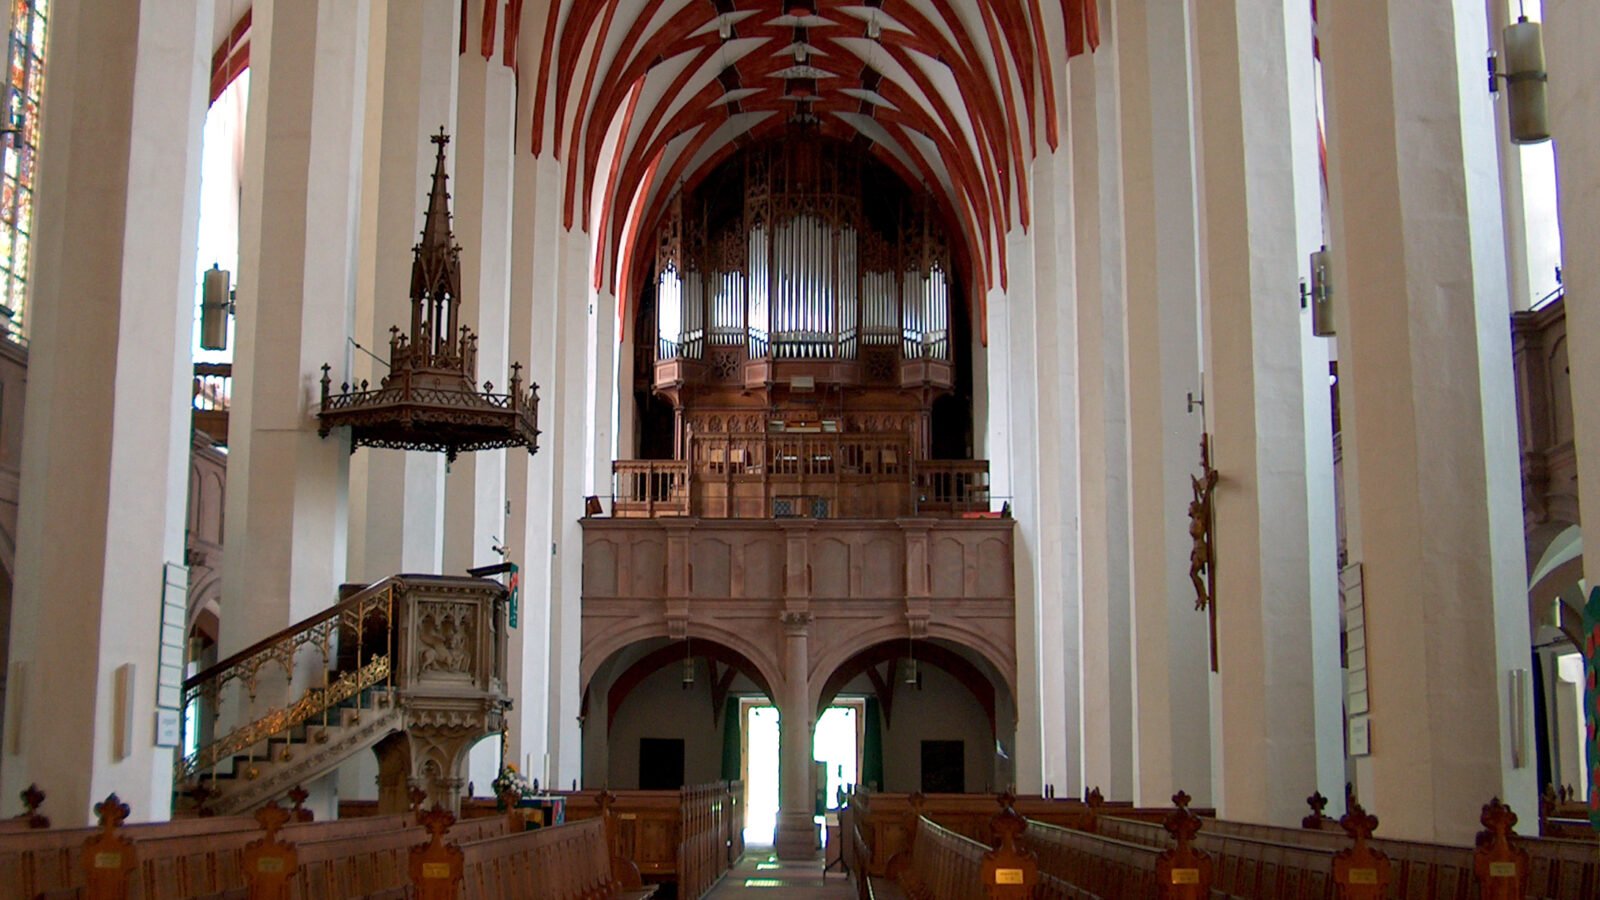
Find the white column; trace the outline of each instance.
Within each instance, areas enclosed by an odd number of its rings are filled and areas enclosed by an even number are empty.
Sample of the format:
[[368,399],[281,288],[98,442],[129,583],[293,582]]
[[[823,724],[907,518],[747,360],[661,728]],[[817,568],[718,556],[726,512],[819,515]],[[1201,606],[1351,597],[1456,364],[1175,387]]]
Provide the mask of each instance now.
[[1187,574],[1190,545],[1184,514],[1190,495],[1190,475],[1197,470],[1201,415],[1188,413],[1186,395],[1200,393],[1197,317],[1198,291],[1197,207],[1187,11],[1183,5],[1131,0],[1113,5],[1119,57],[1127,321],[1126,352],[1133,619],[1132,632],[1135,773],[1134,802],[1162,804],[1180,787],[1202,804],[1211,802],[1208,685],[1208,631],[1205,616],[1193,609],[1194,593]]
[[[494,52],[488,60],[481,55],[481,32],[486,7],[492,10],[499,0],[468,0],[466,21],[467,49],[460,57],[459,92],[455,142],[456,175],[452,190],[456,237],[462,248],[462,319],[479,335],[477,377],[503,393],[510,378],[508,354],[511,262],[512,156],[515,126],[516,76],[501,52],[506,15],[497,15]],[[470,567],[502,561],[492,548],[506,539],[506,450],[493,450],[463,454],[451,465],[446,480],[445,572],[457,574]]]
[[804,612],[786,612],[781,615],[785,635],[783,696],[780,711],[780,806],[774,842],[779,857],[783,859],[812,859],[816,856],[817,837],[814,819],[814,797],[811,790],[814,723],[808,683],[808,633],[811,615]]
[[347,338],[353,325],[359,179],[370,3],[323,0],[309,9],[263,0],[253,10],[251,99],[245,149],[233,395],[231,408],[227,505],[229,560],[225,569],[220,654],[226,656],[332,604],[346,567],[349,442],[343,430],[323,439],[316,434],[322,364],[331,364],[334,383],[350,380]]
[[[510,503],[507,540],[511,560],[521,565],[521,591],[518,628],[511,632],[510,683],[521,689],[510,719],[508,754],[530,776],[548,780],[544,767],[551,723],[550,684],[551,635],[550,630],[551,575],[556,549],[551,510],[562,470],[554,464],[561,451],[560,432],[552,430],[556,407],[556,355],[559,342],[555,327],[561,225],[559,164],[548,155],[537,157],[531,153],[531,135],[518,134],[515,157],[510,332],[510,353],[527,364],[529,380],[540,386],[540,450],[532,457],[520,452],[507,455],[507,497]],[[524,113],[531,108],[531,92],[523,92]]]
[[1303,798],[1318,786],[1311,586],[1334,584],[1333,567],[1313,573],[1310,568],[1305,395],[1298,286],[1301,264],[1288,68],[1290,64],[1283,5],[1265,0],[1238,0],[1224,3],[1193,2],[1202,141],[1206,409],[1211,425],[1213,464],[1220,474],[1214,504],[1215,591],[1219,668],[1214,701],[1222,715],[1214,724],[1220,755],[1213,759],[1219,816],[1293,826],[1305,813]]
[[1327,93],[1333,282],[1338,298],[1343,438],[1351,560],[1363,564],[1372,755],[1356,759],[1358,797],[1383,817],[1385,832],[1395,837],[1470,842],[1482,803],[1498,794],[1527,822],[1536,817],[1532,736],[1525,737],[1518,766],[1512,736],[1531,732],[1531,687],[1512,705],[1511,672],[1531,668],[1505,265],[1493,111],[1483,84],[1483,52],[1488,31],[1482,0],[1356,8],[1341,3],[1321,6],[1321,44]]
[[[436,154],[427,138],[454,123],[458,54],[459,5],[451,0],[415,0],[405,3],[375,5],[372,12],[373,43],[368,96],[375,114],[369,118],[364,162],[363,217],[356,332],[367,348],[386,360],[391,326],[408,330],[412,247],[418,242]],[[439,572],[442,568],[444,457],[440,454],[362,448],[352,466],[352,492],[362,494],[352,505],[350,566],[351,577],[368,582],[400,572]],[[385,364],[359,351],[353,355],[356,377],[376,383],[386,373]]]
[[156,747],[154,730],[164,566],[183,563],[201,133],[206,106],[212,18],[209,6],[171,0],[61,5],[51,11],[51,63],[41,157],[52,161],[40,169],[33,265],[32,340],[24,439],[1,793],[10,801],[31,781],[47,787],[58,826],[91,822],[91,805],[114,791],[132,806],[134,819],[166,819],[170,813],[172,751]]
[[1041,503],[1039,445],[1040,375],[1036,359],[1033,242],[1018,229],[1004,238],[1008,243],[1009,277],[1005,292],[990,292],[988,374],[989,388],[1004,384],[1006,390],[990,394],[991,459],[1004,454],[1006,475],[995,488],[996,495],[1008,497],[1017,524],[1014,545],[1014,587],[1016,596],[1017,694],[1018,719],[1014,757],[1018,792],[1039,793],[1044,788],[1046,767],[1044,710],[1045,668],[1040,659],[1043,646],[1060,634],[1058,620],[1052,630],[1036,600],[1042,588],[1041,559],[1050,550],[1041,545]]
[[[1078,440],[1078,293],[1074,275],[1075,237],[1073,160],[1070,141],[1053,151],[1041,140],[1034,163],[1031,235],[1032,278],[1012,286],[1032,290],[1032,319],[1012,336],[1025,335],[1034,363],[1035,378],[1014,380],[1012,403],[1024,403],[1032,425],[1035,495],[1028,503],[1020,495],[1013,511],[1027,507],[1021,537],[1033,540],[1034,590],[1017,595],[1032,600],[1038,625],[1026,634],[1037,669],[1037,705],[1019,704],[1020,713],[1040,720],[1042,779],[1062,796],[1082,796],[1082,646]],[[1067,91],[1058,93],[1059,114],[1065,120]],[[1012,266],[1013,274],[1030,257],[1023,257]],[[1019,778],[1028,778],[1019,765]]]
[[[1600,233],[1600,213],[1592,199],[1600,194],[1600,131],[1594,119],[1594,87],[1599,81],[1600,60],[1592,52],[1593,40],[1600,36],[1600,8],[1573,0],[1546,0],[1544,9],[1551,125],[1556,144],[1564,284],[1569,292],[1566,303],[1568,356],[1577,461],[1580,510],[1600,510],[1600,411],[1591,400],[1600,395],[1600,312],[1593,298],[1600,297],[1600,261],[1585,242],[1585,237]],[[1584,568],[1590,588],[1600,583],[1600,536],[1590,535],[1586,542]]]
[[1132,712],[1128,648],[1129,593],[1127,551],[1127,475],[1121,255],[1120,143],[1116,141],[1115,38],[1103,30],[1101,49],[1070,61],[1068,135],[1071,141],[1075,209],[1078,363],[1081,622],[1078,639],[1082,658],[1082,787],[1099,787],[1107,798],[1128,799],[1132,793]]

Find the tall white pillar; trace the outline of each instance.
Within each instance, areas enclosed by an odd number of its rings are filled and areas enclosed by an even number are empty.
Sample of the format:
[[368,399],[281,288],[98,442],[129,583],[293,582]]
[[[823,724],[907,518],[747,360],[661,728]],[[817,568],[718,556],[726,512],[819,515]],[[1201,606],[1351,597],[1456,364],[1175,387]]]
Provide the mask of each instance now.
[[1079,553],[1081,577],[1081,623],[1082,787],[1098,787],[1107,798],[1128,799],[1132,793],[1132,710],[1129,653],[1129,592],[1127,552],[1127,475],[1121,253],[1120,143],[1116,140],[1115,37],[1102,30],[1102,45],[1094,54],[1078,56],[1069,63],[1069,111],[1067,133],[1071,142],[1076,246],[1075,254],[1079,430]]
[[[1600,261],[1584,242],[1586,237],[1600,232],[1600,211],[1592,200],[1600,194],[1600,129],[1594,119],[1594,87],[1600,83],[1600,60],[1592,53],[1593,41],[1600,36],[1600,8],[1574,0],[1546,0],[1544,10],[1551,126],[1556,143],[1563,272],[1568,295],[1565,305],[1573,422],[1577,453],[1579,510],[1600,510],[1600,411],[1591,400],[1600,394],[1600,310],[1593,299],[1600,296]],[[1587,536],[1583,565],[1590,588],[1600,584],[1600,536]]]
[[1383,816],[1385,832],[1397,837],[1471,842],[1481,804],[1498,794],[1528,822],[1536,816],[1531,714],[1531,676],[1519,698],[1512,695],[1513,673],[1531,668],[1505,263],[1493,112],[1483,81],[1483,55],[1488,29],[1482,0],[1455,0],[1449,4],[1323,5],[1320,34],[1327,98],[1333,280],[1337,297],[1344,458],[1351,558],[1363,571],[1371,754],[1356,758],[1356,789],[1363,804]]
[[220,654],[226,656],[334,603],[346,566],[349,441],[343,430],[323,439],[317,435],[321,366],[331,363],[334,383],[350,380],[348,337],[353,325],[360,165],[370,3],[321,0],[309,9],[272,0],[260,0],[253,9],[251,98],[245,148],[233,397],[230,417],[228,527]]
[[114,4],[60,4],[51,11],[51,76],[47,89],[37,198],[31,306],[32,338],[26,407],[1,794],[12,799],[31,781],[47,787],[57,825],[87,824],[93,804],[115,790],[132,807],[134,819],[166,819],[170,813],[173,753],[154,744],[163,595],[184,602],[183,551],[187,481],[201,133],[207,98],[212,17],[210,6],[175,0],[146,0]]
[[[1011,272],[1031,258],[1033,277],[1012,282],[1014,290],[1032,290],[1031,303],[1019,295],[1015,313],[1020,316],[1031,310],[1031,321],[1013,317],[1013,348],[1019,336],[1030,344],[1034,378],[1015,373],[1012,391],[1013,409],[1031,420],[1034,494],[1031,499],[1019,495],[1012,510],[1022,510],[1019,537],[1033,544],[1034,589],[1017,597],[1033,601],[1036,626],[1029,631],[1019,630],[1019,639],[1027,639],[1037,672],[1037,705],[1019,704],[1019,710],[1039,719],[1042,780],[1063,796],[1083,795],[1082,642],[1080,547],[1078,304],[1075,258],[1075,189],[1071,143],[1065,142],[1053,152],[1041,138],[1032,167],[1033,187],[1030,254],[1015,261]],[[1058,115],[1066,119],[1066,90],[1057,94]],[[1018,774],[1023,783],[1029,779],[1019,760]]]
[[[499,0],[468,0],[465,26],[467,47],[460,60],[455,152],[456,175],[452,192],[456,237],[462,248],[462,320],[478,334],[478,378],[502,390],[509,380],[508,340],[510,335],[512,216],[512,157],[515,126],[516,75],[502,52],[506,15],[496,15],[491,57],[484,59],[481,39],[486,7],[492,14]],[[494,546],[506,546],[506,449],[463,454],[451,465],[446,480],[444,568],[449,573],[502,561]]]
[[[368,99],[374,110],[367,123],[367,149],[364,157],[363,216],[356,333],[369,351],[386,358],[391,326],[408,329],[412,248],[418,243],[435,156],[429,137],[454,123],[458,68],[459,5],[451,0],[415,0],[405,3],[375,4],[372,13],[373,40]],[[445,461],[440,454],[362,448],[352,466],[352,500],[350,570],[353,578],[369,582],[400,572],[441,572]],[[356,377],[376,383],[386,373],[385,363],[359,351],[353,356]],[[454,170],[455,151],[448,156]]]
[[1197,204],[1187,9],[1184,5],[1132,0],[1112,5],[1119,63],[1126,289],[1126,351],[1131,557],[1133,608],[1132,638],[1135,766],[1134,801],[1142,804],[1165,803],[1176,790],[1184,789],[1200,804],[1211,802],[1208,630],[1205,616],[1194,609],[1194,592],[1188,577],[1190,543],[1184,512],[1190,499],[1190,477],[1197,469],[1202,416],[1188,411],[1187,395],[1199,393]]
[[[1206,410],[1211,427],[1212,462],[1220,476],[1214,498],[1213,527],[1218,655],[1215,779],[1217,812],[1226,818],[1294,825],[1305,814],[1304,797],[1318,787],[1315,673],[1312,650],[1312,599],[1330,602],[1334,568],[1311,572],[1305,393],[1298,286],[1302,259],[1291,112],[1291,98],[1285,5],[1267,0],[1238,0],[1221,3],[1193,2],[1202,148]],[[1313,580],[1325,590],[1313,595]]]
[[774,845],[781,859],[810,859],[816,856],[817,837],[814,819],[814,798],[811,788],[814,726],[814,712],[811,707],[808,677],[808,632],[812,614],[805,612],[785,612],[780,615],[785,634],[783,695],[780,710],[780,800]]

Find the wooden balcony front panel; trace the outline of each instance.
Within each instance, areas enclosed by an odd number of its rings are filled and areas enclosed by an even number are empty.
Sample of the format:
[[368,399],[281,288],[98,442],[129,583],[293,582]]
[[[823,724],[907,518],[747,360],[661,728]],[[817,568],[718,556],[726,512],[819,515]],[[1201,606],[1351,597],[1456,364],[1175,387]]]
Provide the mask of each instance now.
[[901,516],[979,514],[990,511],[987,460],[913,460],[910,439],[904,435],[719,433],[692,436],[688,460],[634,460],[614,462],[613,515],[623,518],[649,518],[693,515],[708,518],[892,518]]
[[1559,297],[1537,309],[1512,315],[1512,333],[1526,530],[1554,532],[1579,521],[1576,456],[1573,435],[1573,400],[1567,354],[1567,332],[1563,297]]

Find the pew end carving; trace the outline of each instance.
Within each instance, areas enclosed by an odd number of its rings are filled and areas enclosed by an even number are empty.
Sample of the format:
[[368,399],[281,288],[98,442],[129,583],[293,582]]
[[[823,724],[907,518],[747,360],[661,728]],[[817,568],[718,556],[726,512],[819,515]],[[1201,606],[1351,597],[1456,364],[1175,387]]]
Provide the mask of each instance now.
[[1347,813],[1340,820],[1340,824],[1353,841],[1353,846],[1337,853],[1333,859],[1333,876],[1340,900],[1377,900],[1386,896],[1387,888],[1393,877],[1391,863],[1387,855],[1369,846],[1368,842],[1379,823],[1378,818],[1370,814],[1358,803],[1352,803]]
[[1480,822],[1487,830],[1480,834],[1474,853],[1474,869],[1482,900],[1519,900],[1527,895],[1530,856],[1526,850],[1512,843],[1514,828],[1518,820],[1516,814],[1497,797],[1483,807]]

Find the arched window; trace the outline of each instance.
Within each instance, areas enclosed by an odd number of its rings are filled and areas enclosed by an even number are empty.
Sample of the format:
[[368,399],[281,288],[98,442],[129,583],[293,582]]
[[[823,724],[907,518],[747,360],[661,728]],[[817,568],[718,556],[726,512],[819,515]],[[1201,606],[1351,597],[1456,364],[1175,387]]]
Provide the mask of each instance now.
[[8,48],[7,121],[19,130],[0,142],[0,325],[7,339],[25,343],[27,338],[27,290],[33,221],[34,180],[36,175],[40,100],[45,76],[44,58],[50,0],[12,0],[11,25]]

